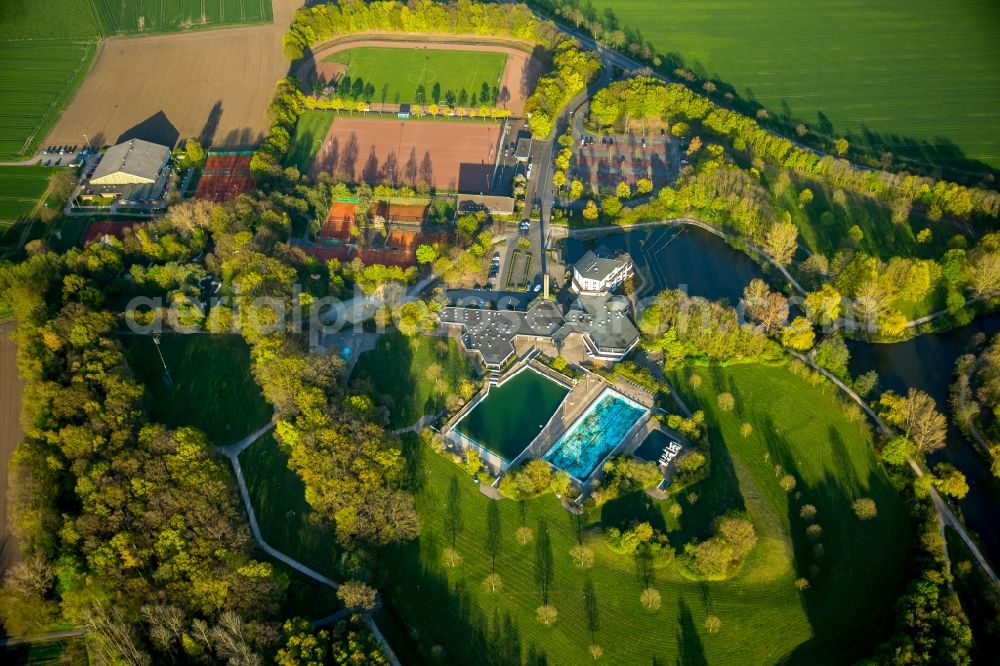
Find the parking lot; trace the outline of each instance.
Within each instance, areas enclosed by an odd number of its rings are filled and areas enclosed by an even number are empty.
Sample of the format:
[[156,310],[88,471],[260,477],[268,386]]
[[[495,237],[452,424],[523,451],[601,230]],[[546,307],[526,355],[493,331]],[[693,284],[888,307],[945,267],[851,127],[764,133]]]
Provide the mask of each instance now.
[[578,179],[598,190],[612,188],[622,181],[634,186],[637,180],[644,178],[651,180],[655,191],[670,182],[670,137],[660,131],[645,136],[635,134],[600,136],[584,134],[574,148],[574,159],[569,171],[568,177]]

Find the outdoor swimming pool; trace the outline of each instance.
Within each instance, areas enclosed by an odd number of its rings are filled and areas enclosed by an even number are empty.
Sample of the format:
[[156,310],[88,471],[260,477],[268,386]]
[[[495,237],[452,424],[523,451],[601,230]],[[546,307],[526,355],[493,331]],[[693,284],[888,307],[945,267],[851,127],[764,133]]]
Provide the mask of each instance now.
[[568,392],[566,388],[530,369],[523,369],[500,385],[491,388],[486,398],[472,409],[455,427],[457,431],[481,446],[497,454],[509,462],[518,456],[534,439],[555,412]]
[[587,479],[644,415],[647,409],[610,389],[606,389],[563,435],[545,456],[550,463],[581,481]]

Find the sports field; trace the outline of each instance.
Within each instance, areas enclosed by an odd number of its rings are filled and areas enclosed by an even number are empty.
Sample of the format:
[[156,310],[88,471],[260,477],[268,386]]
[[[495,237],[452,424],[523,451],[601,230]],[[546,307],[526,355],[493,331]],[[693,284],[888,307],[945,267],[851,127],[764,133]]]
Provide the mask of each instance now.
[[285,166],[295,166],[303,173],[308,173],[314,164],[316,156],[337,114],[327,111],[307,110],[300,116],[285,159]]
[[4,228],[32,211],[48,187],[48,179],[57,169],[31,166],[25,167],[0,166],[0,228]]
[[[448,90],[457,96],[464,90],[469,100],[474,93],[478,98],[484,83],[488,89],[499,87],[507,59],[503,53],[483,51],[440,50],[434,49],[360,47],[340,51],[324,58],[323,62],[339,63],[345,67],[344,76],[350,76],[353,81],[360,79],[375,86],[374,101],[385,103],[443,103]],[[416,96],[417,86],[424,86],[425,96],[423,102]],[[491,100],[485,105],[492,106]]]
[[832,0],[820,3],[809,0],[711,0],[593,0],[598,13],[611,10],[621,26],[637,30],[663,54],[680,56],[684,66],[698,74],[732,86],[737,95],[759,101],[774,114],[786,114],[820,132],[828,122],[836,133],[850,134],[853,142],[871,143],[876,154],[887,151],[925,163],[941,163],[964,170],[963,159],[977,160],[1000,169],[1000,15],[1000,5],[993,0],[957,0],[945,4],[936,0],[886,0],[877,4],[860,0]]
[[240,24],[268,22],[272,19],[271,0],[92,0],[107,34],[168,32],[198,28]]
[[316,155],[312,173],[326,172],[350,182],[429,185],[439,190],[473,192],[489,190],[500,132],[500,125],[475,122],[443,122],[415,120],[390,120],[340,116],[334,120]]
[[[0,41],[0,88],[5,98],[0,106],[0,159],[12,160],[22,155],[30,154],[44,136],[49,127],[58,119],[60,112],[88,71],[97,49],[96,42],[83,41],[30,40],[26,41]],[[74,138],[74,143],[83,144],[83,136]]]

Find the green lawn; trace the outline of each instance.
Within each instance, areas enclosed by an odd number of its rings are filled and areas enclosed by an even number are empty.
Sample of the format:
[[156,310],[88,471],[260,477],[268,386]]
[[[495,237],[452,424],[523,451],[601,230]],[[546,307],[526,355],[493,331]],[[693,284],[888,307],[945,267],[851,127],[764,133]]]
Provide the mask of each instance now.
[[171,387],[166,385],[162,365],[151,336],[126,336],[122,339],[126,345],[129,365],[146,388],[151,419],[171,427],[191,426],[202,429],[214,445],[229,445],[268,422],[272,413],[251,373],[249,349],[241,337],[234,335],[200,335],[164,335],[161,340],[161,347],[172,381]]
[[353,372],[351,380],[354,387],[366,390],[379,404],[388,408],[390,428],[404,427],[418,420],[421,416],[435,414],[444,409],[446,397],[456,394],[460,380],[474,378],[472,364],[454,339],[425,335],[406,336],[396,331],[381,336],[376,348],[361,355]]
[[876,4],[862,0],[831,0],[820,4],[809,0],[717,0],[707,3],[697,0],[594,0],[596,11],[611,10],[622,27],[636,29],[663,54],[680,58],[686,68],[731,86],[738,96],[759,101],[776,116],[787,115],[818,130],[829,129],[849,135],[854,144],[870,144],[876,156],[887,150],[923,163],[943,164],[960,169],[966,168],[965,160],[979,161],[1000,169],[1000,43],[996,31],[1000,21],[1000,5],[990,0],[959,0],[947,3],[930,0],[888,0]]
[[416,103],[416,86],[425,86],[426,103],[435,102],[432,95],[435,85],[440,86],[440,100],[444,100],[445,93],[450,90],[457,96],[463,88],[470,97],[475,93],[478,97],[484,83],[489,87],[498,86],[506,63],[506,56],[501,53],[380,47],[360,47],[341,51],[327,57],[324,61],[345,64],[348,68],[345,74],[355,81],[360,77],[366,84],[373,84],[376,92],[372,101],[390,103]]
[[48,187],[48,179],[56,169],[43,167],[8,167],[0,166],[0,224],[14,222],[27,215],[33,210]]
[[[902,504],[875,462],[868,434],[843,416],[831,390],[810,386],[784,369],[749,365],[704,370],[699,405],[707,410],[713,444],[712,475],[693,489],[700,497],[692,508],[686,499],[679,522],[641,492],[588,512],[579,522],[551,496],[522,503],[503,501],[494,505],[477,490],[468,475],[408,436],[406,441],[423,527],[419,541],[387,551],[387,600],[425,652],[440,644],[450,663],[542,663],[585,663],[591,642],[603,646],[605,663],[720,663],[724,664],[845,662],[866,654],[888,632],[889,609],[902,578],[908,528]],[[746,507],[761,539],[738,575],[730,581],[703,583],[687,580],[670,564],[647,573],[664,600],[660,611],[651,614],[640,606],[639,595],[646,583],[637,562],[609,552],[596,532],[603,525],[622,525],[641,517],[669,530],[674,543],[705,533],[713,516],[729,508]],[[813,563],[812,547],[797,516],[799,503],[817,505],[825,553],[810,590],[801,596],[792,585]],[[480,584],[492,567],[486,544],[491,505],[499,510],[500,545],[495,567],[504,584],[500,594],[487,593]],[[594,548],[598,561],[588,572],[575,569],[567,553],[578,536]],[[850,502],[861,495],[876,499],[880,517],[869,523],[860,523],[850,510]],[[801,498],[790,498],[780,487],[772,465],[777,461],[798,477]],[[737,396],[740,413],[718,413],[714,398],[715,386],[724,386]],[[559,610],[558,623],[547,629],[534,620],[535,608],[543,603],[547,587],[547,600]],[[443,566],[441,550],[453,544],[463,558],[457,569]],[[513,536],[521,523],[534,529],[535,540],[524,547]],[[703,626],[708,614],[721,618],[722,630],[712,635]],[[754,434],[746,439],[737,432],[744,418],[754,425]]]
[[269,434],[261,438],[241,453],[240,461],[262,535],[267,543],[323,574],[336,579],[338,551],[332,529],[318,523],[304,497],[305,488],[299,477],[288,468],[288,455],[278,447],[273,435]]
[[337,114],[330,111],[307,110],[299,117],[291,145],[285,159],[285,166],[296,166],[303,174],[310,171],[324,139]]

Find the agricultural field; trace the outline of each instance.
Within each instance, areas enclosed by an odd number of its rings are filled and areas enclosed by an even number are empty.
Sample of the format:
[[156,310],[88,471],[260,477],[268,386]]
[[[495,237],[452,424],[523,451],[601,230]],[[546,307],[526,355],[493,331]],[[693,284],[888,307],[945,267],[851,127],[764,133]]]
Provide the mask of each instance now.
[[102,32],[102,25],[91,0],[5,0],[0,5],[0,38],[7,40],[61,40],[78,39],[89,40],[100,36]]
[[879,3],[845,0],[816,3],[809,0],[766,1],[716,0],[709,4],[695,0],[593,0],[598,13],[610,11],[621,28],[636,30],[659,51],[701,76],[729,86],[740,97],[759,101],[775,116],[786,116],[824,134],[831,131],[848,136],[855,145],[868,145],[875,156],[887,151],[921,164],[941,164],[960,172],[972,169],[977,161],[1000,170],[1000,42],[995,33],[1000,22],[1000,5],[990,0],[957,0],[948,4],[929,0],[889,0]]
[[49,178],[57,169],[31,166],[11,167],[0,166],[0,246],[6,246],[14,243],[8,236],[17,236],[20,231],[12,231],[18,222],[33,211],[48,188]]
[[272,18],[271,0],[92,0],[96,11],[107,34],[144,34],[241,24],[270,22]]
[[[469,98],[474,94],[478,97],[484,84],[490,89],[500,86],[508,56],[500,52],[395,48],[361,47],[343,50],[323,58],[323,62],[341,64],[344,69],[343,76],[350,76],[353,83],[360,79],[366,84],[373,84],[375,91],[373,101],[383,103],[443,103],[448,90],[457,96],[464,90]],[[422,100],[417,97],[417,86],[424,86],[425,96]],[[432,94],[438,90],[437,98]]]
[[[44,39],[21,41],[0,41],[0,90],[4,90],[4,101],[0,109],[0,159],[13,160],[31,153],[38,146],[48,129],[55,123],[64,107],[88,72],[98,48],[97,42]],[[73,142],[83,144],[83,136],[77,136]]]

